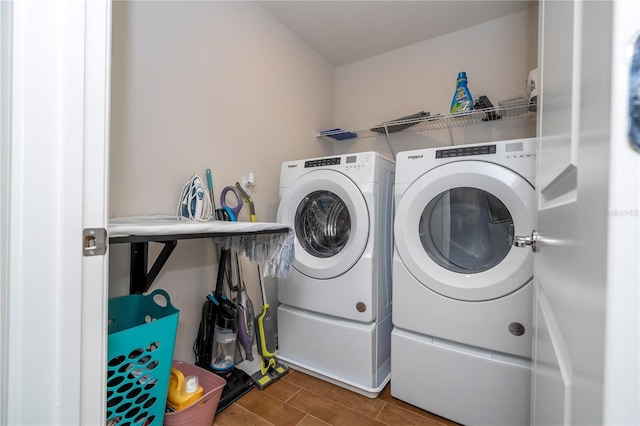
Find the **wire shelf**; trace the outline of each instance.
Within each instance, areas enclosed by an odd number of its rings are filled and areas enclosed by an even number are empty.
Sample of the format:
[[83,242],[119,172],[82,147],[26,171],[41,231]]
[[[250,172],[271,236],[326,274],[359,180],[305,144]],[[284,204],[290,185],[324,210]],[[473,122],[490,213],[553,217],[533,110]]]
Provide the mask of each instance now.
[[526,102],[520,104],[479,109],[450,115],[439,115],[386,122],[381,124],[345,129],[337,129],[315,133],[317,137],[324,137],[336,140],[345,140],[357,138],[368,138],[386,135],[388,139],[390,134],[402,132],[422,132],[435,130],[456,128],[481,123],[509,119],[535,117],[536,102]]

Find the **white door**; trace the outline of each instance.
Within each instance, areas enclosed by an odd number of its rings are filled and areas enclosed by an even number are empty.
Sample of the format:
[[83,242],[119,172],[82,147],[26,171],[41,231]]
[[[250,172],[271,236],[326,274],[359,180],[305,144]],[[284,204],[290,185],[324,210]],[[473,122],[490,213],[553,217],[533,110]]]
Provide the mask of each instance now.
[[633,43],[640,27],[640,2],[634,1],[543,1],[540,7],[540,85],[542,101],[538,118],[538,133],[541,145],[538,151],[538,248],[534,255],[535,315],[534,369],[532,395],[532,424],[640,424],[639,347],[639,209],[640,155],[630,144],[627,136],[629,71]]
[[344,274],[359,260],[366,247],[369,236],[370,220],[367,205],[363,195],[356,184],[342,173],[329,170],[316,170],[303,175],[292,183],[282,194],[277,216],[278,221],[294,229],[297,248],[293,267],[304,275],[319,279],[330,279]]
[[[94,239],[107,224],[108,141],[111,9],[110,0],[44,2],[21,0],[2,3],[2,25],[10,25],[11,31],[3,31],[2,50],[3,78],[2,107],[7,109],[8,132],[2,131],[3,174],[1,206],[2,212],[2,266],[0,302],[2,309],[0,352],[0,423],[50,425],[103,424],[105,415],[107,255],[83,256],[97,252],[101,242]],[[88,228],[98,229],[85,237],[82,230]]]

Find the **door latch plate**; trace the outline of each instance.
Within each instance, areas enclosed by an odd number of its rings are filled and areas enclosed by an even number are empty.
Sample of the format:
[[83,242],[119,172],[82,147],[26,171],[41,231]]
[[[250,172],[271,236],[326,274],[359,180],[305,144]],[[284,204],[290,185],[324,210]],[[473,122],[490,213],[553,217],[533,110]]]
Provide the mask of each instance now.
[[82,248],[83,256],[98,256],[106,254],[107,244],[107,231],[103,228],[87,228],[83,230],[83,244]]

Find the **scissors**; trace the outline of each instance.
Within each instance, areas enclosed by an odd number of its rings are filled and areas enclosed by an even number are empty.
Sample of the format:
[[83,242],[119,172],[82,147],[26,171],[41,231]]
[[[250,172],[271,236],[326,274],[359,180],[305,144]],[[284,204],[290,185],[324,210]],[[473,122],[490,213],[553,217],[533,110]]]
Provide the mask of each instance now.
[[[223,211],[222,216],[223,214],[222,220],[227,219],[223,216],[226,214],[230,218],[227,220],[237,221],[238,214],[243,206],[243,201],[241,196],[237,192],[235,187],[228,186],[222,189],[221,196],[221,210]],[[226,200],[228,192],[232,192],[235,196],[236,200],[235,208],[228,205]]]

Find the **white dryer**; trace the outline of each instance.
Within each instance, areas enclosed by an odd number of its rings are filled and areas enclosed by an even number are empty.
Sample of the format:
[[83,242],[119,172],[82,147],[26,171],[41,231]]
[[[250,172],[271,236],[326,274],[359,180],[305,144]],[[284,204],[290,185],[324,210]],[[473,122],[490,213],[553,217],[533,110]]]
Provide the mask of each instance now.
[[391,393],[395,397],[439,415],[464,424],[516,425],[529,423],[532,323],[532,251],[513,248],[514,236],[528,234],[533,227],[536,208],[534,186],[536,139],[516,140],[402,152],[397,155],[395,198],[396,205],[394,235],[392,365]]
[[286,162],[281,166],[280,201],[277,216],[278,222],[291,226],[295,232],[296,255],[290,273],[286,278],[278,279],[278,299],[281,304],[277,309],[278,327],[278,358],[295,368],[367,396],[375,397],[390,379],[391,291],[391,264],[393,245],[393,190],[395,163],[374,152],[360,153]]

